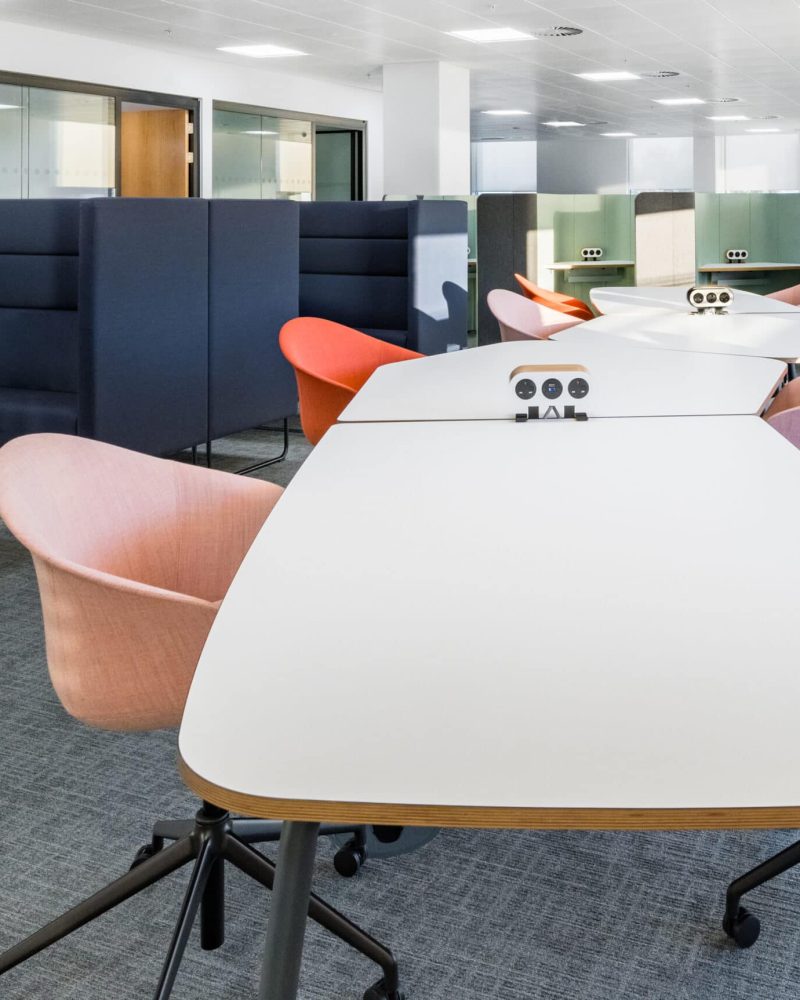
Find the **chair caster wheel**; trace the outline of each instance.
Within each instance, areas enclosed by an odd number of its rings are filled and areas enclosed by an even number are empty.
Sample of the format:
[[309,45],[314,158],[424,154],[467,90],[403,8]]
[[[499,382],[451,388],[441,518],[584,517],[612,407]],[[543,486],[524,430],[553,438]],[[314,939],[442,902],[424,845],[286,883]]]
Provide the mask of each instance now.
[[405,1000],[405,994],[399,990],[389,991],[386,987],[384,978],[382,978],[365,992],[362,1000]]
[[346,878],[354,877],[359,871],[366,859],[366,848],[355,839],[351,839],[334,855],[334,867],[339,875]]
[[158,850],[152,843],[148,843],[138,849],[129,870],[133,870],[146,861],[155,856]]
[[745,908],[740,906],[734,919],[727,914],[723,920],[723,930],[735,943],[738,947],[743,949],[751,947],[757,941],[760,931],[760,921]]

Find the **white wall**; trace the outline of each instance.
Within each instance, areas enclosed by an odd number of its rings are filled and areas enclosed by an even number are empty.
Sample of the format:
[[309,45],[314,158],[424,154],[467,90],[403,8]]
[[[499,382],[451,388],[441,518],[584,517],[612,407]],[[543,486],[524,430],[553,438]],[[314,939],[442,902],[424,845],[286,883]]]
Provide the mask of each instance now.
[[588,193],[611,194],[626,194],[629,188],[627,139],[578,139],[565,140],[550,140],[537,143],[537,157],[538,191],[545,193],[560,193],[575,194]]
[[212,104],[215,100],[367,121],[368,197],[379,198],[383,195],[383,162],[382,93],[338,84],[246,61],[241,67],[212,57],[202,58],[161,47],[151,48],[0,21],[0,68],[7,72],[31,74],[110,86],[199,98],[201,102],[201,162],[203,195],[211,196],[212,168]]
[[629,170],[629,190],[634,193],[642,191],[690,191],[694,189],[694,143],[691,137],[684,138],[636,138],[628,140]]
[[486,141],[472,143],[472,192],[477,194],[486,193],[532,192],[537,190],[537,143],[533,141]]

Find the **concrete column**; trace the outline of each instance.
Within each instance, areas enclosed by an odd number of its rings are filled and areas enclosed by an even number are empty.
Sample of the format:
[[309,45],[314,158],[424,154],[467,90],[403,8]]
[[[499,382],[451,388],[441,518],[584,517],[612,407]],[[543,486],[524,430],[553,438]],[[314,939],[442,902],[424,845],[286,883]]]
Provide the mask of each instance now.
[[470,193],[470,109],[469,70],[441,61],[386,65],[383,70],[384,128],[384,193],[391,195],[466,195]]

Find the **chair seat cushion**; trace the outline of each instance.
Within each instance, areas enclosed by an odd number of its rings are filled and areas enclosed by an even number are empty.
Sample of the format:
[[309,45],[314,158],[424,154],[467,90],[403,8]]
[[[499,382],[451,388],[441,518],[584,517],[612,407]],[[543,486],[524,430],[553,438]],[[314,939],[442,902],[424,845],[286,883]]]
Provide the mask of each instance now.
[[77,434],[77,394],[73,393],[18,389],[0,388],[0,444],[19,436],[32,433],[47,432],[73,434]]

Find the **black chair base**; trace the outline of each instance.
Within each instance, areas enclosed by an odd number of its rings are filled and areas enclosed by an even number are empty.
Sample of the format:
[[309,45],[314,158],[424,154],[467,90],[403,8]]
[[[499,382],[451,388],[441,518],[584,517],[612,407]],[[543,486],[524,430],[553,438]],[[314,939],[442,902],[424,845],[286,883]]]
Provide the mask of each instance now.
[[[283,418],[282,422],[283,444],[281,452],[275,457],[256,463],[235,471],[236,475],[248,475],[282,461],[286,458],[289,448],[289,435],[288,418]],[[212,468],[212,442],[210,440],[206,442],[206,463],[208,468]],[[196,465],[196,447],[193,451],[193,460]],[[271,428],[262,427],[258,429],[267,430]]]
[[798,842],[764,862],[731,883],[727,891],[725,914],[723,918],[723,930],[740,948],[747,948],[755,944],[760,932],[760,921],[740,903],[742,896],[767,882],[800,863],[800,842]]
[[[74,907],[0,956],[0,976],[57,941],[185,865],[193,862],[193,868],[153,1000],[167,1000],[171,993],[193,924],[200,910],[202,949],[213,950],[223,945],[225,933],[224,883],[225,863],[230,863],[268,889],[272,889],[275,876],[275,864],[253,848],[253,844],[279,840],[281,823],[251,819],[234,819],[225,811],[204,802],[193,821],[168,821],[155,824],[152,842],[139,850],[129,872]],[[398,985],[397,963],[389,950],[317,896],[312,895],[308,912],[310,918],[381,967],[383,978],[364,993],[368,1000],[404,1000]],[[320,835],[352,831],[358,836],[360,829],[337,826],[320,827]]]

